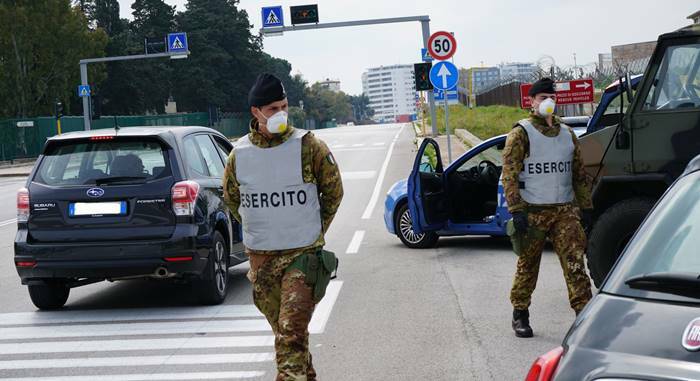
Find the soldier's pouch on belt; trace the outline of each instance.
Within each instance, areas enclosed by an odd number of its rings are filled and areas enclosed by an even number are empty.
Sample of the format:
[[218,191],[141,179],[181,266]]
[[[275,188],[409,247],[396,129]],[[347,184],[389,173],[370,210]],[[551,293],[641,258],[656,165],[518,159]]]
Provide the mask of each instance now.
[[544,239],[546,234],[542,231],[531,227],[528,227],[526,234],[521,234],[516,231],[514,224],[513,219],[509,219],[506,224],[506,232],[509,237],[511,241],[514,253],[519,256],[532,240]]
[[319,251],[303,254],[298,257],[287,270],[298,269],[305,274],[305,283],[313,288],[313,296],[314,302],[318,303],[324,296],[330,280],[335,278],[338,266],[338,260],[335,254],[329,251],[320,249]]

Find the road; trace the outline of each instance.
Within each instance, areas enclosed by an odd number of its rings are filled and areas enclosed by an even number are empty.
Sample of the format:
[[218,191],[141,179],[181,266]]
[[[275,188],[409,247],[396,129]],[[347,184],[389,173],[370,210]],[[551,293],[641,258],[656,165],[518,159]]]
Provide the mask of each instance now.
[[[546,251],[530,314],[536,338],[516,339],[510,329],[511,308],[508,297],[516,260],[505,239],[474,237],[441,239],[436,249],[409,250],[394,236],[387,233],[382,219],[384,197],[390,185],[408,175],[415,154],[414,135],[410,125],[351,126],[315,132],[330,146],[343,173],[345,197],[327,237],[328,247],[340,255],[340,273],[316,311],[310,330],[312,352],[320,380],[522,380],[535,357],[559,345],[575,315],[568,307],[565,287],[558,261],[551,251]],[[41,380],[155,380],[274,379],[273,338],[269,327],[252,305],[251,288],[246,278],[247,263],[231,269],[229,295],[223,306],[199,307],[189,286],[152,281],[104,282],[74,289],[64,311],[36,312],[12,265],[12,252],[15,224],[0,225],[1,253],[0,282],[0,379]],[[22,185],[22,179],[0,180],[0,222],[14,218],[14,191]]]

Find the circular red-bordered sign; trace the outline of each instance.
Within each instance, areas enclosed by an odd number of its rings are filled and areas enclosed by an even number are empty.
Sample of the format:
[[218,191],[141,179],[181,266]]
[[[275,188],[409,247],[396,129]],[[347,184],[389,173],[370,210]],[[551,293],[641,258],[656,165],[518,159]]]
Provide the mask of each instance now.
[[457,46],[456,40],[451,33],[444,31],[438,31],[431,35],[428,41],[428,49],[431,56],[437,60],[446,60],[450,58],[455,54]]

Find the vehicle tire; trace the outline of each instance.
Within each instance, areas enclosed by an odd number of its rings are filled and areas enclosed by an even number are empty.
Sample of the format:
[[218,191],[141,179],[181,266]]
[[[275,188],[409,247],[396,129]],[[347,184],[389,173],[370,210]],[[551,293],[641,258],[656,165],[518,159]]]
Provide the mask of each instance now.
[[28,289],[31,300],[36,307],[42,310],[53,310],[58,309],[64,306],[68,298],[71,289],[64,283],[59,281],[47,281],[47,283],[38,285],[29,285]]
[[229,255],[224,237],[220,232],[215,231],[213,237],[206,269],[197,283],[198,290],[201,303],[207,305],[217,305],[222,303],[226,298],[228,278],[228,257]]
[[434,247],[440,237],[435,232],[426,232],[418,234],[413,231],[410,211],[407,203],[403,203],[397,210],[395,222],[395,230],[397,235],[403,244],[410,248],[427,248]]
[[621,201],[606,210],[595,222],[588,239],[587,256],[589,271],[596,287],[600,287],[603,281],[638,227],[654,205],[654,200],[647,198],[634,198]]

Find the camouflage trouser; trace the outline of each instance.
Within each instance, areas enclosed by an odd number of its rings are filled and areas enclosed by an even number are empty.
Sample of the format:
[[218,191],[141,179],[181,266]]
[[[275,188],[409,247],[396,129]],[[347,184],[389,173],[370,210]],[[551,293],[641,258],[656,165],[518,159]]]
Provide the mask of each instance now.
[[285,271],[297,256],[295,255],[277,256],[250,255],[250,262],[251,269],[248,275],[249,280],[253,283],[253,296],[255,304],[266,317],[272,328],[275,335],[275,347],[278,373],[276,381],[316,381],[316,376],[308,346],[309,338],[308,327],[315,306],[312,288],[305,284],[305,275],[298,269]]
[[[572,205],[564,205],[562,206],[543,208],[535,212],[528,212],[528,220],[529,226],[546,233],[552,243],[561,265],[567,286],[570,305],[576,313],[580,312],[591,298],[591,291],[590,280],[586,272],[583,256],[586,243],[586,237],[580,222],[578,209]],[[517,267],[510,298],[514,308],[522,310],[529,308],[531,296],[536,286],[542,253],[546,238],[538,239],[534,238],[524,244],[517,263]]]

